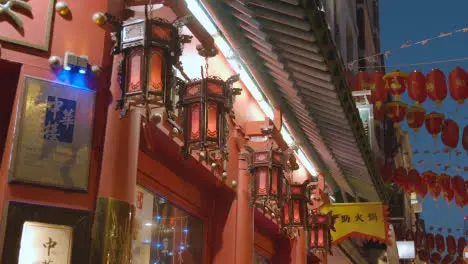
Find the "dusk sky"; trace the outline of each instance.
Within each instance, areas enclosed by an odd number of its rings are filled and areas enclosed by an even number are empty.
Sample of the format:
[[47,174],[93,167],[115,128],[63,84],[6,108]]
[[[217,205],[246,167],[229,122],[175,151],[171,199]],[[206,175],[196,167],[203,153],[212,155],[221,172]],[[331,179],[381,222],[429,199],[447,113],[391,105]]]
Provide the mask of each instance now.
[[[443,32],[451,32],[457,29],[468,27],[467,11],[468,7],[468,1],[464,0],[380,0],[380,7],[381,47],[382,51],[391,50],[393,51],[385,62],[386,66],[465,58],[468,57],[468,33],[455,33],[451,36],[432,40],[424,45],[418,45],[402,49],[398,48],[404,43],[410,40],[415,42],[434,37]],[[424,126],[416,136],[404,123],[403,129],[409,132],[413,151],[418,150],[420,154],[413,154],[413,165],[420,173],[429,170],[439,173],[445,172],[442,167],[446,164],[451,166],[445,173],[451,176],[460,175],[467,180],[468,172],[463,171],[464,166],[468,166],[468,157],[461,144],[461,137],[458,149],[462,154],[457,157],[453,154],[442,153],[437,155],[432,153],[436,150],[436,146]],[[426,223],[426,230],[429,226],[444,227],[444,234],[448,228],[457,229],[463,229],[463,216],[468,214],[468,208],[461,209],[454,204],[450,205],[441,197],[435,203],[430,193],[423,201],[423,211],[422,216]],[[442,106],[438,107],[428,98],[423,106],[428,113],[434,111],[442,113],[447,117],[456,121],[462,130],[468,123],[468,102],[457,108],[456,103],[449,95],[443,102]],[[468,71],[468,59],[456,62],[401,67],[397,68],[408,73],[414,70],[418,70],[426,74],[433,68],[438,68],[444,72],[447,78],[454,67],[459,66]],[[406,93],[402,100],[409,105],[414,105]],[[437,144],[438,150],[443,150],[444,146],[439,137]],[[462,236],[463,232],[455,232],[456,237]],[[396,68],[388,67],[385,71],[390,72]],[[421,154],[425,150],[430,150],[431,154]],[[461,166],[461,171],[456,170],[455,165]],[[439,167],[435,163],[440,163],[443,165]],[[423,164],[418,164],[421,160]]]

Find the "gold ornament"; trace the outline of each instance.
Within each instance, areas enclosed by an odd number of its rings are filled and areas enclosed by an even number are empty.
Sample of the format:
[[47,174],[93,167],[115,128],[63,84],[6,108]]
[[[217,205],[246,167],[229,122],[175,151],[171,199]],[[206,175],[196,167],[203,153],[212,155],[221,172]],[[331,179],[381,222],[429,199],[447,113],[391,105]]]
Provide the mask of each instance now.
[[51,56],[48,61],[49,62],[49,66],[53,69],[57,69],[58,68],[62,65],[62,61],[60,57],[56,56]]
[[62,16],[66,16],[65,15],[69,14],[70,11],[69,8],[68,4],[64,2],[57,2],[55,6],[55,10]]
[[237,181],[236,180],[232,180],[231,184],[233,189],[236,189],[237,187]]
[[107,21],[107,19],[104,13],[101,12],[97,12],[93,14],[92,19],[95,24],[100,26],[104,25]]

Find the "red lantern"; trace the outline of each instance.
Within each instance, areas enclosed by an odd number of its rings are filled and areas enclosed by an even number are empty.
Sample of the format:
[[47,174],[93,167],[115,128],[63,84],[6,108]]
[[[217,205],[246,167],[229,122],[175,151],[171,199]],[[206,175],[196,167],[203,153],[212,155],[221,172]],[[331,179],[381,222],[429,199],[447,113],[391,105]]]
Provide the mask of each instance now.
[[380,107],[379,109],[375,103],[373,106],[373,110],[374,120],[376,124],[378,124],[385,119],[385,107]]
[[377,109],[381,109],[382,105],[386,102],[388,94],[388,92],[385,88],[385,83],[383,79],[384,74],[381,72],[376,72],[370,77],[371,81],[371,100],[376,107]]
[[449,80],[450,94],[453,99],[457,101],[458,104],[463,104],[464,102],[468,97],[468,75],[466,71],[459,67],[457,67],[450,73],[449,78]]
[[446,119],[443,124],[443,126],[441,138],[443,143],[448,147],[450,151],[458,146],[459,140],[459,128],[458,124],[454,121],[450,119]]
[[415,191],[415,189],[417,178],[420,178],[419,172],[417,170],[413,169],[411,169],[408,173],[408,179],[405,183],[403,187],[403,188],[407,193],[411,193]]
[[426,183],[420,175],[416,179],[415,186],[415,190],[416,194],[422,198],[425,198],[428,192],[428,188]]
[[393,101],[395,102],[390,102],[386,104],[387,111],[387,115],[394,123],[394,127],[397,128],[399,127],[399,123],[403,121],[406,115],[406,112],[408,108],[408,105],[404,103],[397,101]]
[[438,234],[435,237],[435,243],[437,251],[442,254],[445,250],[445,240],[443,236],[444,235]]
[[441,255],[437,252],[433,252],[431,255],[430,261],[435,264],[440,263],[441,259]]
[[456,203],[459,207],[463,208],[467,195],[467,191],[465,185],[465,183],[463,177],[457,175],[451,178],[451,185],[452,189],[454,192]]
[[458,255],[454,262],[451,264],[465,264],[467,263],[463,260],[463,256],[462,255]]
[[462,144],[464,149],[467,153],[468,155],[468,125],[466,125],[463,130],[462,140]]
[[443,173],[438,177],[437,178],[437,183],[440,187],[443,195],[444,197],[448,202],[450,204],[453,198],[453,191],[451,187],[451,177],[444,173]]
[[422,261],[427,261],[425,262],[429,261],[429,254],[427,250],[420,250],[418,253],[419,259]]
[[428,187],[429,191],[433,197],[434,200],[437,200],[440,194],[441,190],[440,186],[437,183],[437,174],[436,174],[431,171],[427,171],[422,174],[422,176]]
[[429,98],[437,104],[440,104],[447,96],[448,90],[447,92],[446,78],[443,72],[438,69],[434,69],[430,71],[426,77],[426,87],[427,93]]
[[408,176],[406,168],[402,167],[398,167],[394,172],[393,177],[393,182],[399,186],[402,187],[405,183],[405,181],[407,181]]
[[448,254],[443,257],[445,258],[443,258],[441,263],[444,264],[451,264],[451,263],[453,260],[453,256],[449,254]]
[[387,90],[389,90],[391,94],[395,96],[395,101],[399,101],[400,97],[400,95],[404,93],[406,90],[406,79],[408,76],[408,74],[395,70],[395,71],[385,75],[384,76],[383,78],[385,82],[385,86]]
[[444,119],[444,115],[436,112],[431,112],[430,114],[426,116],[425,121],[425,125],[428,132],[429,133],[434,137],[432,138],[436,138],[438,134],[442,131],[442,127]]
[[416,105],[418,105],[422,103],[426,100],[427,96],[427,94],[425,84],[425,78],[424,74],[419,71],[414,70],[407,78],[408,88],[408,94],[411,99],[414,100]]
[[460,237],[457,242],[457,252],[459,255],[463,255],[464,250],[466,246],[466,242],[467,242],[465,238],[464,237]]
[[429,233],[430,234],[426,234],[426,244],[428,251],[428,252],[432,252],[434,250],[435,246],[435,239],[433,234]]
[[307,194],[307,186],[308,182],[302,184],[292,184],[289,186],[288,197],[285,199],[283,199],[282,214],[282,219],[281,223],[283,228],[287,231],[289,235],[293,234],[296,228],[304,227],[306,223],[307,219],[307,203],[308,199]]
[[379,159],[378,164],[380,169],[380,173],[385,183],[390,183],[393,177],[394,170],[392,164],[389,162],[385,163],[387,164],[382,164],[382,163]]
[[455,238],[451,235],[448,235],[446,238],[447,250],[449,254],[453,256],[456,253],[457,249],[456,242]]
[[410,108],[409,107],[407,114],[407,122],[409,127],[412,128],[415,133],[421,128],[425,121],[425,116],[426,112],[424,108],[418,106],[414,106]]

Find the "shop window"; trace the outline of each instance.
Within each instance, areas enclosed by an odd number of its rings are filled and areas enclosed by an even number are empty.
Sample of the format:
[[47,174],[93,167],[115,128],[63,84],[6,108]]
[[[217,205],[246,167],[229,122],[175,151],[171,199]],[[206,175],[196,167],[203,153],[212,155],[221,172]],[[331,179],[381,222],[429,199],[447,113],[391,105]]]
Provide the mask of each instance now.
[[267,258],[259,254],[255,253],[254,256],[253,264],[270,264],[272,263],[271,260],[267,259]]
[[132,254],[132,264],[173,264],[177,263],[192,264],[202,264],[203,254],[203,221],[190,215],[162,197],[151,193],[141,187],[137,187],[136,210],[135,229],[133,237]]
[[2,95],[0,98],[0,158],[2,158],[5,146],[13,106],[17,89],[21,67],[21,64],[15,63],[0,59],[0,79],[2,83],[1,87],[2,91]]

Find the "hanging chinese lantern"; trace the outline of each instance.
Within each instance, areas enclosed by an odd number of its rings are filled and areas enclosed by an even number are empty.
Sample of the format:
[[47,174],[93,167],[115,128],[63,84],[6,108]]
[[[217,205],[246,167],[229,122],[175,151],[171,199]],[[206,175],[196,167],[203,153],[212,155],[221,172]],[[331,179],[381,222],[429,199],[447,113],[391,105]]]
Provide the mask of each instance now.
[[420,178],[419,172],[417,170],[413,169],[411,169],[408,173],[408,179],[403,187],[403,188],[407,193],[411,193],[415,191],[416,181],[417,183],[417,178]]
[[425,198],[428,192],[428,188],[426,183],[420,175],[417,176],[415,183],[415,190],[416,194],[422,198]]
[[448,90],[447,92],[446,78],[443,72],[438,69],[433,69],[427,74],[426,79],[426,88],[428,97],[437,104],[439,105],[447,96]]
[[376,72],[370,77],[371,83],[371,99],[372,103],[376,106],[376,108],[380,110],[382,106],[386,101],[387,100],[388,92],[385,88],[385,83],[383,79],[384,74],[381,72]]
[[399,167],[394,171],[393,180],[394,183],[401,187],[404,185],[408,178],[408,176],[406,168],[402,167]]
[[424,108],[417,106],[412,106],[412,107],[408,109],[407,116],[406,115],[408,126],[413,129],[414,133],[417,133],[420,128],[421,128],[425,121],[425,116],[426,112]]
[[437,184],[440,186],[443,196],[448,202],[450,204],[453,198],[453,191],[451,187],[451,177],[444,173],[441,174],[441,175],[437,177]]
[[429,261],[429,254],[427,250],[420,250],[419,252],[418,250],[418,255],[420,260],[423,261],[427,261],[425,262]]
[[456,67],[449,75],[449,80],[450,94],[453,99],[459,104],[463,104],[464,102],[468,97],[468,73],[460,67]]
[[462,145],[464,150],[465,150],[468,156],[468,125],[466,125],[463,130],[462,141]]
[[437,183],[437,174],[436,174],[431,171],[427,171],[422,174],[423,179],[426,183],[428,187],[429,191],[433,197],[434,200],[437,200],[440,194],[441,190],[440,186]]
[[160,18],[149,18],[147,15],[145,19],[138,19],[132,18],[124,22],[121,26],[121,32],[115,33],[122,38],[118,39],[113,54],[123,53],[122,67],[119,73],[122,93],[117,105],[121,112],[121,117],[125,117],[130,107],[142,107],[146,108],[147,114],[154,108],[166,106],[169,110],[173,105],[169,106],[171,91],[175,82],[175,75],[172,69],[178,62],[182,51],[181,44],[190,42],[191,37],[183,35],[179,35],[179,28],[176,24]]
[[459,140],[459,128],[458,124],[454,121],[450,119],[446,119],[443,124],[441,138],[443,143],[448,147],[450,151],[458,146]]
[[373,117],[376,124],[381,124],[379,123],[385,119],[385,115],[386,111],[385,107],[383,107],[377,108],[376,104],[374,104],[373,107]]
[[467,193],[464,180],[462,176],[457,175],[453,177],[451,177],[451,186],[454,193],[457,206],[463,208],[465,200],[467,196]]
[[306,224],[308,211],[307,207],[308,199],[307,190],[307,186],[308,182],[302,184],[290,184],[288,188],[287,198],[283,200],[281,209],[282,213],[281,225],[288,236],[293,237],[297,235],[298,228],[303,228]]
[[447,251],[451,256],[455,255],[455,254],[457,250],[456,242],[455,238],[451,235],[450,234],[446,237]]
[[438,252],[442,254],[445,250],[445,240],[442,234],[437,234],[435,237],[435,241],[436,249]]
[[394,126],[395,128],[399,128],[399,123],[403,121],[404,120],[406,116],[406,112],[408,108],[408,105],[399,101],[393,101],[395,102],[390,102],[386,104],[387,112],[387,116],[394,122]]
[[308,217],[307,223],[308,239],[308,248],[310,253],[314,254],[318,252],[331,253],[332,246],[332,242],[331,231],[336,231],[334,226],[337,216],[333,215],[332,216],[332,211],[326,214],[316,213],[311,213]]
[[435,239],[433,234],[429,233],[427,234],[426,235],[426,245],[429,253],[433,251],[435,247]]
[[442,131],[442,127],[444,119],[444,115],[436,112],[431,112],[430,114],[426,116],[425,120],[425,124],[427,131],[433,136],[434,140],[441,131]]
[[274,149],[254,151],[250,148],[246,148],[248,151],[247,162],[251,177],[251,187],[250,192],[251,200],[250,202],[252,206],[256,205],[273,213],[278,217],[280,217],[280,205],[286,197],[287,189],[287,181],[285,175],[286,165],[290,154],[287,152],[281,152],[280,150]]
[[389,183],[392,181],[394,170],[393,166],[390,162],[386,162],[384,165],[380,160],[378,162],[380,170],[380,174],[382,175],[382,179],[383,179],[385,183]]
[[393,71],[393,72],[386,74],[383,78],[385,82],[385,86],[388,91],[393,95],[395,96],[395,101],[399,101],[400,99],[400,95],[404,93],[406,90],[406,79],[409,75],[398,70]]
[[440,263],[441,259],[442,259],[440,253],[436,252],[433,252],[431,255],[430,261],[435,264],[438,263]]
[[[211,162],[227,158],[227,135],[228,121],[226,117],[227,114],[232,115],[232,110],[234,97],[240,94],[241,88],[233,88],[232,85],[239,80],[239,75],[232,76],[225,81],[215,76],[211,76],[201,70],[202,78],[193,80],[187,83],[179,82],[179,107],[183,108],[184,122],[184,141],[183,152],[187,159],[192,151],[198,151],[201,159],[205,159]],[[206,58],[207,66],[208,64],[208,58],[216,56],[217,52],[216,48],[206,49],[199,46],[197,48],[200,55]],[[205,69],[208,70],[208,65]]]
[[467,263],[463,260],[463,256],[461,255],[457,255],[456,259],[455,260],[452,264],[465,264]]
[[425,84],[425,78],[424,74],[419,71],[415,70],[410,74],[409,75],[407,79],[408,87],[408,94],[410,98],[414,101],[415,101],[416,106],[418,106],[423,103],[426,99],[427,95]]
[[451,264],[453,260],[453,256],[449,254],[446,254],[443,259],[442,258],[441,264]]
[[466,246],[466,242],[467,242],[465,238],[464,237],[460,237],[457,242],[457,252],[459,255],[463,255],[464,250]]

